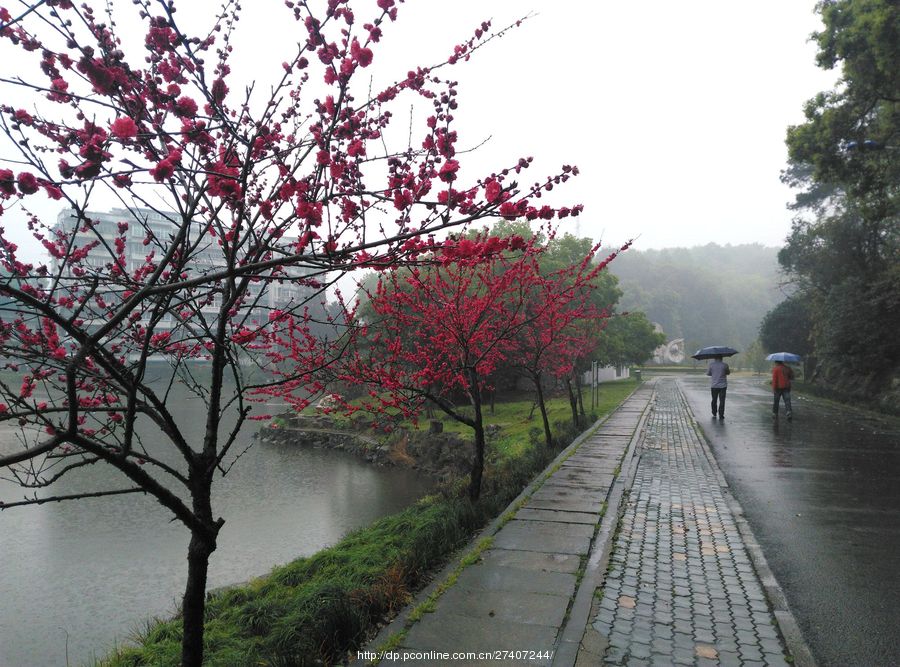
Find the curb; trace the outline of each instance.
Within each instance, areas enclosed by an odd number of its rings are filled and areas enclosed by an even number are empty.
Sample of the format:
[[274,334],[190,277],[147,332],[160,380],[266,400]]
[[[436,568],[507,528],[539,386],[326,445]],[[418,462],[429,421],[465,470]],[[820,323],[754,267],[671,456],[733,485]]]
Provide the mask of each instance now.
[[607,506],[592,544],[582,578],[573,600],[567,620],[561,629],[551,665],[555,667],[571,667],[576,664],[591,612],[594,593],[604,578],[613,544],[617,526],[624,509],[623,499],[627,490],[631,488],[641,454],[636,454],[638,443],[642,437],[646,421],[652,405],[655,392],[655,383],[651,383],[651,396],[636,426],[622,459],[622,469],[613,482],[607,496]]

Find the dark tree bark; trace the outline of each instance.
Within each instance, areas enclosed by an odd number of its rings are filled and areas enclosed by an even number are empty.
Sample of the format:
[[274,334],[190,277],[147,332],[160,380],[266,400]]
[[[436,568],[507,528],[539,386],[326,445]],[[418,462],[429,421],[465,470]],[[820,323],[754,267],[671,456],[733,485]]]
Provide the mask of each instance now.
[[532,380],[535,386],[537,398],[538,406],[540,410],[544,429],[545,438],[545,442],[548,449],[552,447],[552,435],[547,412],[545,399],[543,391],[541,374],[537,373],[532,376]]
[[204,624],[207,580],[209,559],[216,548],[216,539],[210,540],[209,536],[198,531],[192,534],[188,550],[188,576],[183,598],[182,615],[183,636],[181,666],[186,667],[201,667],[203,663],[204,645]]
[[579,418],[577,398],[571,383],[571,379],[567,377],[566,380],[566,384],[572,415],[573,424],[576,428],[580,428]]
[[478,375],[476,369],[469,369],[470,386],[470,393],[474,410],[474,422],[473,427],[475,438],[475,450],[470,479],[469,496],[472,501],[477,500],[480,496],[483,474],[485,450],[485,438],[482,408],[482,397],[480,392]]

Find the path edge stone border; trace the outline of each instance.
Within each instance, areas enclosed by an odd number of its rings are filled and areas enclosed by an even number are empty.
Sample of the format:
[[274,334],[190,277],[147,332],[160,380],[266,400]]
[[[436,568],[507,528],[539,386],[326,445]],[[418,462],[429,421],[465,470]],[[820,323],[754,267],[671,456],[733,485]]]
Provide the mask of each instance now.
[[714,473],[754,567],[788,650],[793,658],[795,667],[817,667],[816,661],[788,604],[786,595],[771,570],[740,504],[732,493],[725,477],[716,459],[702,426],[684,395],[680,383],[676,380],[675,385],[691,419],[693,427],[698,436],[703,451]]
[[[405,630],[408,618],[414,609],[427,600],[453,573],[467,556],[476,550],[483,539],[494,536],[506,522],[507,515],[511,512],[516,512],[522,501],[538,489],[563,461],[569,457],[643,387],[648,385],[647,380],[640,384],[609,412],[599,418],[553,459],[492,521],[474,535],[466,545],[450,556],[448,562],[425,588],[421,589],[396,617],[379,631],[367,644],[358,650],[373,651],[384,644],[394,635]],[[371,663],[353,658],[346,663],[351,667],[360,667]],[[613,482],[614,487],[622,476],[621,472]],[[639,425],[643,424],[645,412]]]
[[595,592],[604,580],[617,528],[624,509],[623,500],[633,483],[640,457],[638,445],[642,438],[646,422],[653,405],[656,390],[654,381],[647,384],[652,393],[636,426],[622,459],[620,472],[614,480],[607,497],[607,505],[590,550],[582,579],[576,592],[566,622],[560,631],[551,665],[555,667],[571,667],[576,664],[591,614]]

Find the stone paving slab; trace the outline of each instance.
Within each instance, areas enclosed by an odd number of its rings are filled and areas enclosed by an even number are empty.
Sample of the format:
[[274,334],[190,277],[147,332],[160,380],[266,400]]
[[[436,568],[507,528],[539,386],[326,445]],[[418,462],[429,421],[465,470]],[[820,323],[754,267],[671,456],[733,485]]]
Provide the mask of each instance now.
[[587,486],[593,486],[599,484],[608,487],[611,480],[611,475],[604,475],[593,470],[588,470],[566,466],[564,464],[553,478],[553,484],[559,484],[566,482],[572,482]]
[[505,549],[584,555],[588,553],[595,526],[572,524],[565,524],[543,521],[526,521],[513,519],[494,538],[494,546]]
[[581,487],[566,486],[553,484],[548,483],[531,497],[529,504],[540,501],[548,501],[566,503],[572,502],[595,503],[602,503],[606,496],[603,489],[596,489],[592,490]]
[[530,625],[560,627],[564,618],[571,594],[561,595],[500,590],[481,591],[455,584],[442,596],[442,604],[452,607],[454,614],[485,620],[494,619]]
[[591,525],[595,525],[597,521],[597,513],[589,512],[566,511],[543,509],[538,509],[529,507],[525,507],[516,514],[516,518],[520,520],[526,520],[549,521],[565,523],[578,523]]
[[598,516],[603,507],[603,501],[599,500],[593,501],[585,499],[580,499],[564,500],[552,497],[544,498],[536,498],[532,497],[525,506],[531,508],[593,513]]
[[559,478],[547,482],[535,495],[545,495],[549,493],[562,494],[577,497],[587,494],[605,499],[606,493],[614,478],[612,474],[599,473],[593,475],[590,479],[581,481],[568,478]]
[[[552,649],[557,630],[553,626],[516,623],[495,618],[475,618],[448,613],[443,615],[440,623],[419,622],[411,628],[403,644],[404,648],[450,652],[495,650],[504,646],[515,647],[519,650],[547,651]],[[411,661],[396,662],[385,661],[381,664],[400,664],[407,665],[416,664]],[[424,661],[419,663],[435,667],[435,661]],[[454,667],[468,663],[461,662],[453,662]],[[483,664],[476,661],[470,661],[472,665]],[[538,662],[531,665],[543,664]]]
[[494,563],[483,561],[464,570],[456,583],[456,587],[477,591],[484,590],[518,592],[551,595],[564,595],[571,598],[577,579],[573,573],[553,571],[536,571],[532,569],[507,566],[499,567]]
[[579,569],[580,557],[572,554],[560,554],[500,549],[495,546],[482,555],[482,563],[504,568],[524,569],[543,572],[551,572],[574,573]]

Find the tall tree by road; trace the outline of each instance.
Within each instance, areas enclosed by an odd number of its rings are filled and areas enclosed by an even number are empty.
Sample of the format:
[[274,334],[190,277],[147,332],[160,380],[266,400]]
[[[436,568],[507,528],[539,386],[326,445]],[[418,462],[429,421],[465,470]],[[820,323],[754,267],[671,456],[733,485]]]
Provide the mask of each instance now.
[[[817,378],[845,390],[886,398],[900,365],[900,342],[894,333],[900,323],[900,114],[900,5],[890,0],[834,0],[817,4],[825,28],[814,36],[819,46],[817,61],[822,68],[841,70],[837,88],[820,93],[805,105],[806,122],[787,131],[790,166],[783,179],[801,190],[796,200],[797,217],[779,259],[809,304],[813,349],[817,362]],[[900,396],[894,396],[895,405],[900,405]]]

